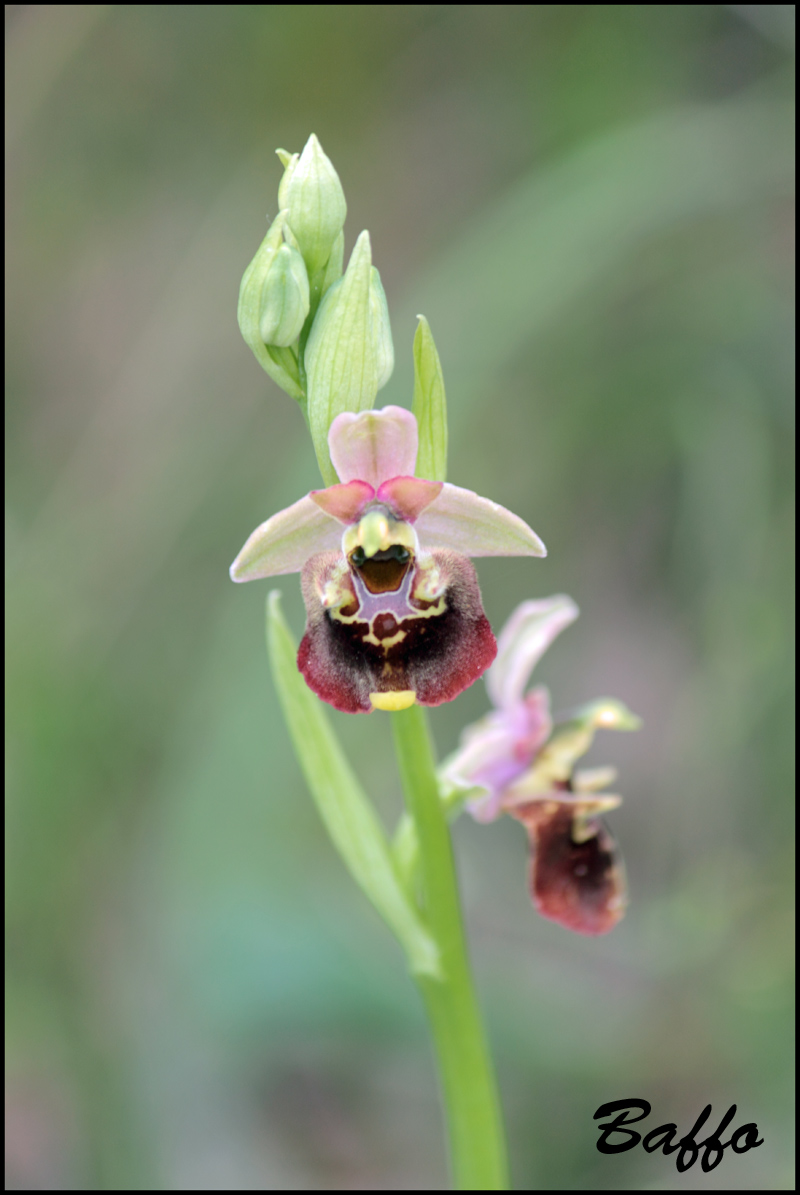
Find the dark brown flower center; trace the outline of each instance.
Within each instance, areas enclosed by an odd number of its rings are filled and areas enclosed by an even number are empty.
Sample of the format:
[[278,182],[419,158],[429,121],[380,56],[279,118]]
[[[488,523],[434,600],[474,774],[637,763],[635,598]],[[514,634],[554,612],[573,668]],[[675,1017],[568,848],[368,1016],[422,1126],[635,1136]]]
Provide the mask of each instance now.
[[411,564],[412,557],[408,549],[400,545],[392,545],[387,549],[376,552],[373,556],[367,558],[362,547],[358,547],[350,554],[350,563],[357,571],[370,593],[375,594],[394,592],[398,590]]

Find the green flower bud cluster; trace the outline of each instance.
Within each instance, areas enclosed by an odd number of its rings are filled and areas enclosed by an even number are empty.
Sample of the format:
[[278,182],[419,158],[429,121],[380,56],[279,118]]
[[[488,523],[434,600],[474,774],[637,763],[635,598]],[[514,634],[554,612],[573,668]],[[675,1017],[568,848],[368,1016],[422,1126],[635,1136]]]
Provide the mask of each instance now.
[[378,270],[372,265],[369,233],[360,233],[343,274],[346,203],[339,176],[313,133],[300,154],[277,150],[285,171],[278,192],[279,211],[241,281],[238,316],[241,333],[267,374],[300,404],[309,426],[325,484],[337,481],[328,453],[327,434],[333,419],[343,411],[359,412],[373,407],[378,392],[393,373],[394,355],[387,304]]

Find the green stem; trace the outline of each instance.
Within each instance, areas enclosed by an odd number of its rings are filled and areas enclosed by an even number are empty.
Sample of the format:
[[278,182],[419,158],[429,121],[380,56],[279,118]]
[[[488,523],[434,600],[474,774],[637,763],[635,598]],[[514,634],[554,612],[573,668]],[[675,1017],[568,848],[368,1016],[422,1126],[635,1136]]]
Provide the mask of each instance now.
[[423,905],[428,927],[440,950],[443,980],[416,976],[425,1001],[435,1044],[448,1127],[453,1185],[458,1190],[507,1190],[507,1170],[502,1122],[493,1070],[481,1023],[469,967],[453,856],[446,816],[440,801],[432,746],[423,710],[417,705],[392,715],[394,737],[408,809],[417,827]]

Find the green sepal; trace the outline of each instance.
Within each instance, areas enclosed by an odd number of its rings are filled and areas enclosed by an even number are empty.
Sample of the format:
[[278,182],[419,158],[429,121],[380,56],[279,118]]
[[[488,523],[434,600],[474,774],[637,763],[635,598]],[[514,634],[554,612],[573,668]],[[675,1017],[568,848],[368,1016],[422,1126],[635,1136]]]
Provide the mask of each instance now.
[[418,477],[436,481],[446,481],[448,438],[446,398],[441,364],[428,321],[420,314],[413,346],[414,368],[414,384],[412,410],[418,422],[419,444],[416,471]]
[[243,337],[262,367],[281,388],[298,402],[304,400],[305,394],[300,384],[296,361],[293,357],[294,367],[285,354],[289,349],[271,352],[263,341],[260,328],[263,285],[270,267],[283,243],[282,237],[285,213],[280,212],[269,229],[254,257],[244,273],[240,286],[238,308],[238,322]]
[[306,685],[296,666],[296,646],[280,608],[280,591],[272,591],[267,598],[267,641],[272,676],[299,763],[319,813],[338,852],[352,876],[396,935],[406,954],[411,972],[439,979],[441,975],[438,949],[399,877],[387,839],[367,797],[354,774],[331,727],[321,702]]
[[374,318],[371,313],[371,252],[369,234],[364,230],[356,241],[345,275],[330,287],[320,304],[306,345],[304,359],[307,383],[309,425],[320,469],[326,486],[334,484],[339,480],[330,460],[327,441],[329,428],[335,417],[344,411],[359,412],[373,408],[378,388],[377,362],[373,332]]

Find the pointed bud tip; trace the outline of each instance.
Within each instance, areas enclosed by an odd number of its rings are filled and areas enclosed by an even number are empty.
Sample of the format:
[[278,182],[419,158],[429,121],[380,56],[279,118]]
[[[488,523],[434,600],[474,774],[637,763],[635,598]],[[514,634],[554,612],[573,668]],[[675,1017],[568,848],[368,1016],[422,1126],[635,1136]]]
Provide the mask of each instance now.
[[343,227],[347,208],[342,186],[334,166],[323,150],[316,136],[312,134],[299,155],[293,155],[286,165],[284,177],[279,188],[279,201],[282,207],[288,207],[292,230],[299,244],[311,277],[325,268],[335,241]]

